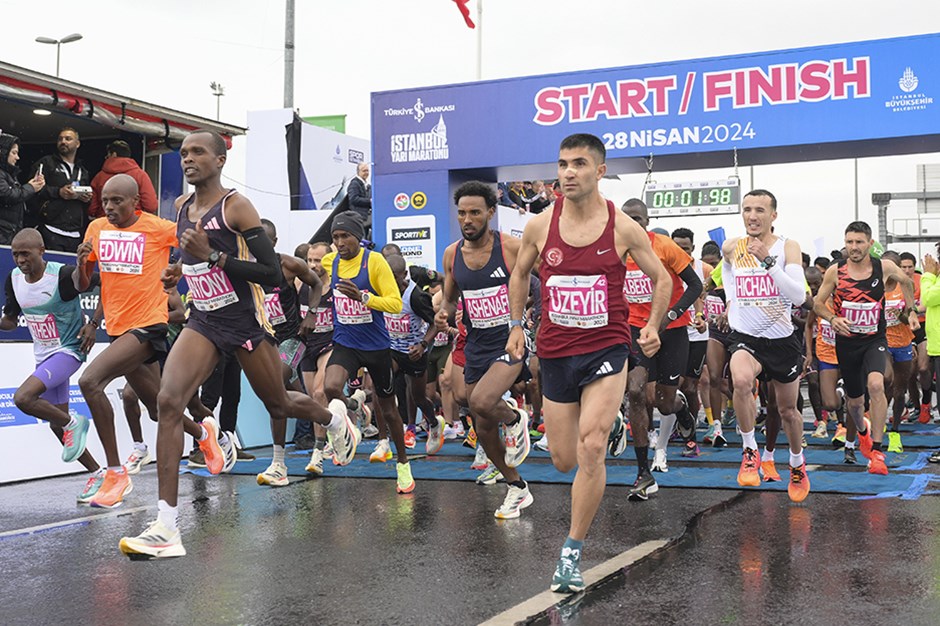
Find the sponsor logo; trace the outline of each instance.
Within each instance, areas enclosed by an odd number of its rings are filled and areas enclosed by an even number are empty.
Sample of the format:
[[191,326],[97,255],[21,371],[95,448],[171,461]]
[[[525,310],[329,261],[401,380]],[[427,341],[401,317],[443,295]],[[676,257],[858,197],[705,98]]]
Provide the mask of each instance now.
[[596,253],[599,256],[604,254],[610,251],[612,249],[605,249],[603,250],[597,250]]
[[490,274],[490,278],[506,278],[506,274],[505,273],[501,267],[498,267]]
[[342,163],[343,161],[341,154],[341,149],[339,145],[337,143],[333,157],[334,162],[338,163]]
[[392,229],[392,242],[402,241],[426,240],[430,239],[430,228],[412,228]]
[[609,361],[605,361],[598,369],[595,373],[595,375],[602,375],[607,374],[613,372],[613,369]]
[[397,210],[403,211],[407,209],[410,205],[410,197],[405,193],[400,193],[395,196],[394,203]]
[[439,115],[439,122],[429,132],[395,134],[390,137],[391,157],[393,163],[402,163],[447,160],[449,156],[449,148],[447,140],[447,130],[443,115]]
[[441,104],[425,105],[419,96],[414,105],[409,107],[391,108],[384,109],[383,113],[387,117],[400,117],[411,116],[416,122],[421,123],[428,114],[451,112],[456,111],[456,105],[452,104]]
[[898,82],[900,89],[906,93],[914,91],[917,87],[919,82],[918,79],[910,67],[907,67]]
[[890,99],[885,101],[885,107],[895,113],[913,111],[926,110],[928,106],[933,105],[933,97],[926,94],[923,90],[916,91],[920,85],[919,80],[910,67],[906,67],[898,82],[898,85],[902,93],[898,93]]
[[352,163],[357,164],[361,163],[365,161],[365,157],[363,152],[358,150],[348,149],[348,162]]
[[411,195],[410,200],[413,207],[418,210],[425,208],[427,201],[427,197],[425,193],[420,191],[417,191]]

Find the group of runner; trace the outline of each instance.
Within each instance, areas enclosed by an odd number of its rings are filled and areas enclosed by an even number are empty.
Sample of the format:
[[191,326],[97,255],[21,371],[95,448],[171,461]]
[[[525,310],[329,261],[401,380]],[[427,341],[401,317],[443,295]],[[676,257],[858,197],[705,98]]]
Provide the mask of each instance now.
[[[788,497],[800,503],[809,493],[799,382],[808,373],[815,410],[841,414],[844,395],[846,458],[857,442],[871,473],[887,474],[882,447],[887,411],[885,376],[888,355],[896,432],[912,375],[923,390],[919,418],[930,415],[928,346],[919,343],[917,368],[910,345],[922,331],[923,300],[932,299],[938,264],[928,256],[919,286],[904,259],[873,258],[868,224],[854,222],[845,229],[845,257],[822,274],[805,271],[799,244],[774,232],[778,201],[770,191],[753,189],[741,201],[745,235],[702,247],[700,260],[693,259],[694,233],[683,228],[669,236],[650,231],[646,205],[631,199],[620,210],[602,196],[597,185],[607,171],[605,145],[592,134],[572,134],[561,143],[558,158],[559,197],[553,207],[528,221],[521,240],[489,228],[498,201],[492,185],[467,181],[455,191],[456,219],[463,237],[445,249],[442,273],[424,272],[434,297],[392,246],[378,253],[362,246],[364,227],[356,213],[341,213],[331,222],[332,244],[311,243],[303,260],[275,253],[276,228],[260,218],[247,198],[220,185],[227,147],[215,132],[194,131],[180,149],[184,177],[196,191],[177,199],[177,224],[135,210],[137,186],[128,176],[112,177],[101,195],[106,216],[91,223],[74,267],[43,261],[39,232],[24,229],[12,243],[17,267],[9,278],[1,329],[11,329],[22,312],[34,337],[37,368],[16,394],[17,407],[48,421],[63,443],[63,461],[79,460],[93,474],[80,500],[101,507],[118,506],[133,484],[119,458],[107,385],[122,375],[157,423],[158,517],[142,534],[121,539],[120,549],[129,556],[168,557],[186,554],[178,528],[178,477],[185,432],[195,437],[213,475],[231,470],[236,458],[233,433],[222,432],[196,394],[222,355],[235,355],[270,416],[274,444],[272,464],[257,477],[260,484],[285,486],[286,417],[313,422],[317,440],[306,471],[322,475],[324,458],[348,465],[373,417],[378,438],[370,462],[396,461],[396,490],[404,495],[416,489],[406,450],[415,446],[416,411],[426,420],[427,452],[434,455],[464,415],[482,485],[504,480],[508,489],[495,517],[513,519],[534,500],[520,469],[530,450],[530,419],[522,398],[542,407],[533,421],[544,421],[544,444],[560,472],[577,471],[571,489],[571,521],[550,586],[557,592],[574,592],[585,588],[580,566],[584,541],[606,488],[606,454],[620,455],[631,432],[638,475],[627,496],[642,502],[659,489],[652,473],[668,471],[667,446],[675,431],[685,456],[698,456],[697,417],[703,404],[708,427],[703,442],[722,447],[721,409],[732,403],[743,446],[738,482],[746,487],[780,479],[771,454],[781,425],[789,445]],[[108,458],[101,470],[85,449],[88,419],[68,414],[68,380],[85,358],[103,322],[112,341],[85,369],[78,381]],[[189,313],[169,352],[165,336],[180,279],[188,286]],[[77,295],[101,284],[101,304],[92,319],[84,324]],[[766,397],[766,445],[762,453],[757,445],[758,397]],[[437,416],[427,382],[436,382],[444,417]],[[660,414],[659,432],[652,430],[654,406]]]

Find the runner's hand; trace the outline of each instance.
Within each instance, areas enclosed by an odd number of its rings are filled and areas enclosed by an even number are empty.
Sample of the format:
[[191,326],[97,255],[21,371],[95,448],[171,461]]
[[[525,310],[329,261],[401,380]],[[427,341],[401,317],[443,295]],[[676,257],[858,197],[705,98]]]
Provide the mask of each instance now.
[[316,311],[312,310],[305,316],[301,322],[298,333],[301,337],[306,338],[316,330]]
[[79,268],[84,268],[88,258],[93,249],[91,242],[85,241],[80,244],[77,249],[77,254],[76,263]]
[[421,344],[417,343],[410,346],[408,350],[409,361],[410,360],[414,362],[420,361],[425,352],[425,350]]
[[336,285],[336,289],[346,296],[354,300],[361,302],[362,294],[358,287],[349,279],[340,279]]
[[175,289],[182,275],[181,265],[177,264],[170,264],[161,272],[161,280],[165,289]]
[[908,317],[908,321],[910,329],[915,332],[921,328],[921,325],[917,316],[912,310]]
[[846,318],[839,316],[835,316],[830,320],[830,324],[834,331],[843,336],[851,336],[851,326]]
[[77,336],[80,341],[80,350],[84,353],[88,354],[94,345],[96,340],[96,327],[89,322],[82,326]]
[[923,270],[928,273],[936,275],[940,274],[940,266],[935,258],[929,254],[925,254],[923,261]]
[[180,247],[188,253],[200,260],[204,261],[208,261],[212,249],[209,243],[208,236],[204,230],[201,218],[196,223],[196,228],[185,230],[180,238]]
[[510,331],[506,346],[506,352],[511,355],[514,359],[520,360],[523,358],[525,351],[525,335],[523,329],[518,326],[514,326]]
[[703,316],[697,314],[693,319],[693,325],[697,333],[701,334],[705,332],[707,328],[707,323]]
[[661,346],[661,341],[658,333],[655,328],[648,324],[641,329],[639,335],[638,342],[645,356],[649,358],[653,357],[659,350]]
[[760,261],[761,261],[771,254],[765,244],[760,239],[753,237],[748,237],[747,251],[751,254]]
[[435,315],[435,326],[438,331],[445,332],[449,331],[450,327],[448,321],[448,316],[445,310],[442,307]]
[[727,310],[719,315],[715,319],[715,324],[721,331],[726,332],[730,332],[730,326],[728,322],[728,317]]

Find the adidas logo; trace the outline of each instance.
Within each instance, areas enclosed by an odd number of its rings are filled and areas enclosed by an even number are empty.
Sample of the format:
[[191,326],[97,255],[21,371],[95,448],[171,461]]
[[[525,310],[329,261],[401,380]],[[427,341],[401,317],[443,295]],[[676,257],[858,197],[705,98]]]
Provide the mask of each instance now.
[[216,217],[214,217],[202,226],[204,230],[221,230],[219,225]]
[[504,271],[502,267],[498,267],[490,274],[490,278],[506,278],[507,276]]
[[605,361],[596,372],[595,374],[598,375],[608,374],[613,372],[613,368],[609,362],[610,361]]
[[507,353],[505,353],[495,360],[497,361],[502,361],[508,363],[512,362],[511,361],[511,356]]

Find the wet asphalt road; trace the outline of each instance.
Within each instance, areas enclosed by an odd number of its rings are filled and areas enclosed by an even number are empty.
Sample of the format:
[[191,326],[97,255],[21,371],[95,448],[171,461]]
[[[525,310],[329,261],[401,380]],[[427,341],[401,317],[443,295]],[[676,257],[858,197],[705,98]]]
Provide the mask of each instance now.
[[[567,527],[569,487],[532,484],[535,503],[517,520],[498,521],[491,515],[504,496],[505,486],[482,487],[462,482],[422,481],[411,496],[397,496],[392,479],[301,479],[282,489],[257,486],[252,476],[181,477],[181,524],[188,557],[132,563],[117,551],[119,537],[140,532],[155,515],[156,477],[154,465],[144,468],[123,508],[109,512],[75,506],[73,498],[85,480],[79,475],[0,487],[0,534],[45,524],[59,524],[45,531],[0,537],[0,624],[477,624],[546,590]],[[916,500],[854,500],[842,495],[813,494],[804,505],[792,505],[784,493],[740,493],[727,490],[663,489],[647,503],[628,503],[623,487],[609,488],[584,550],[585,570],[648,540],[675,539],[669,546],[603,584],[531,620],[537,623],[606,624],[822,624],[877,623],[936,624],[940,621],[940,500],[930,495]]]

